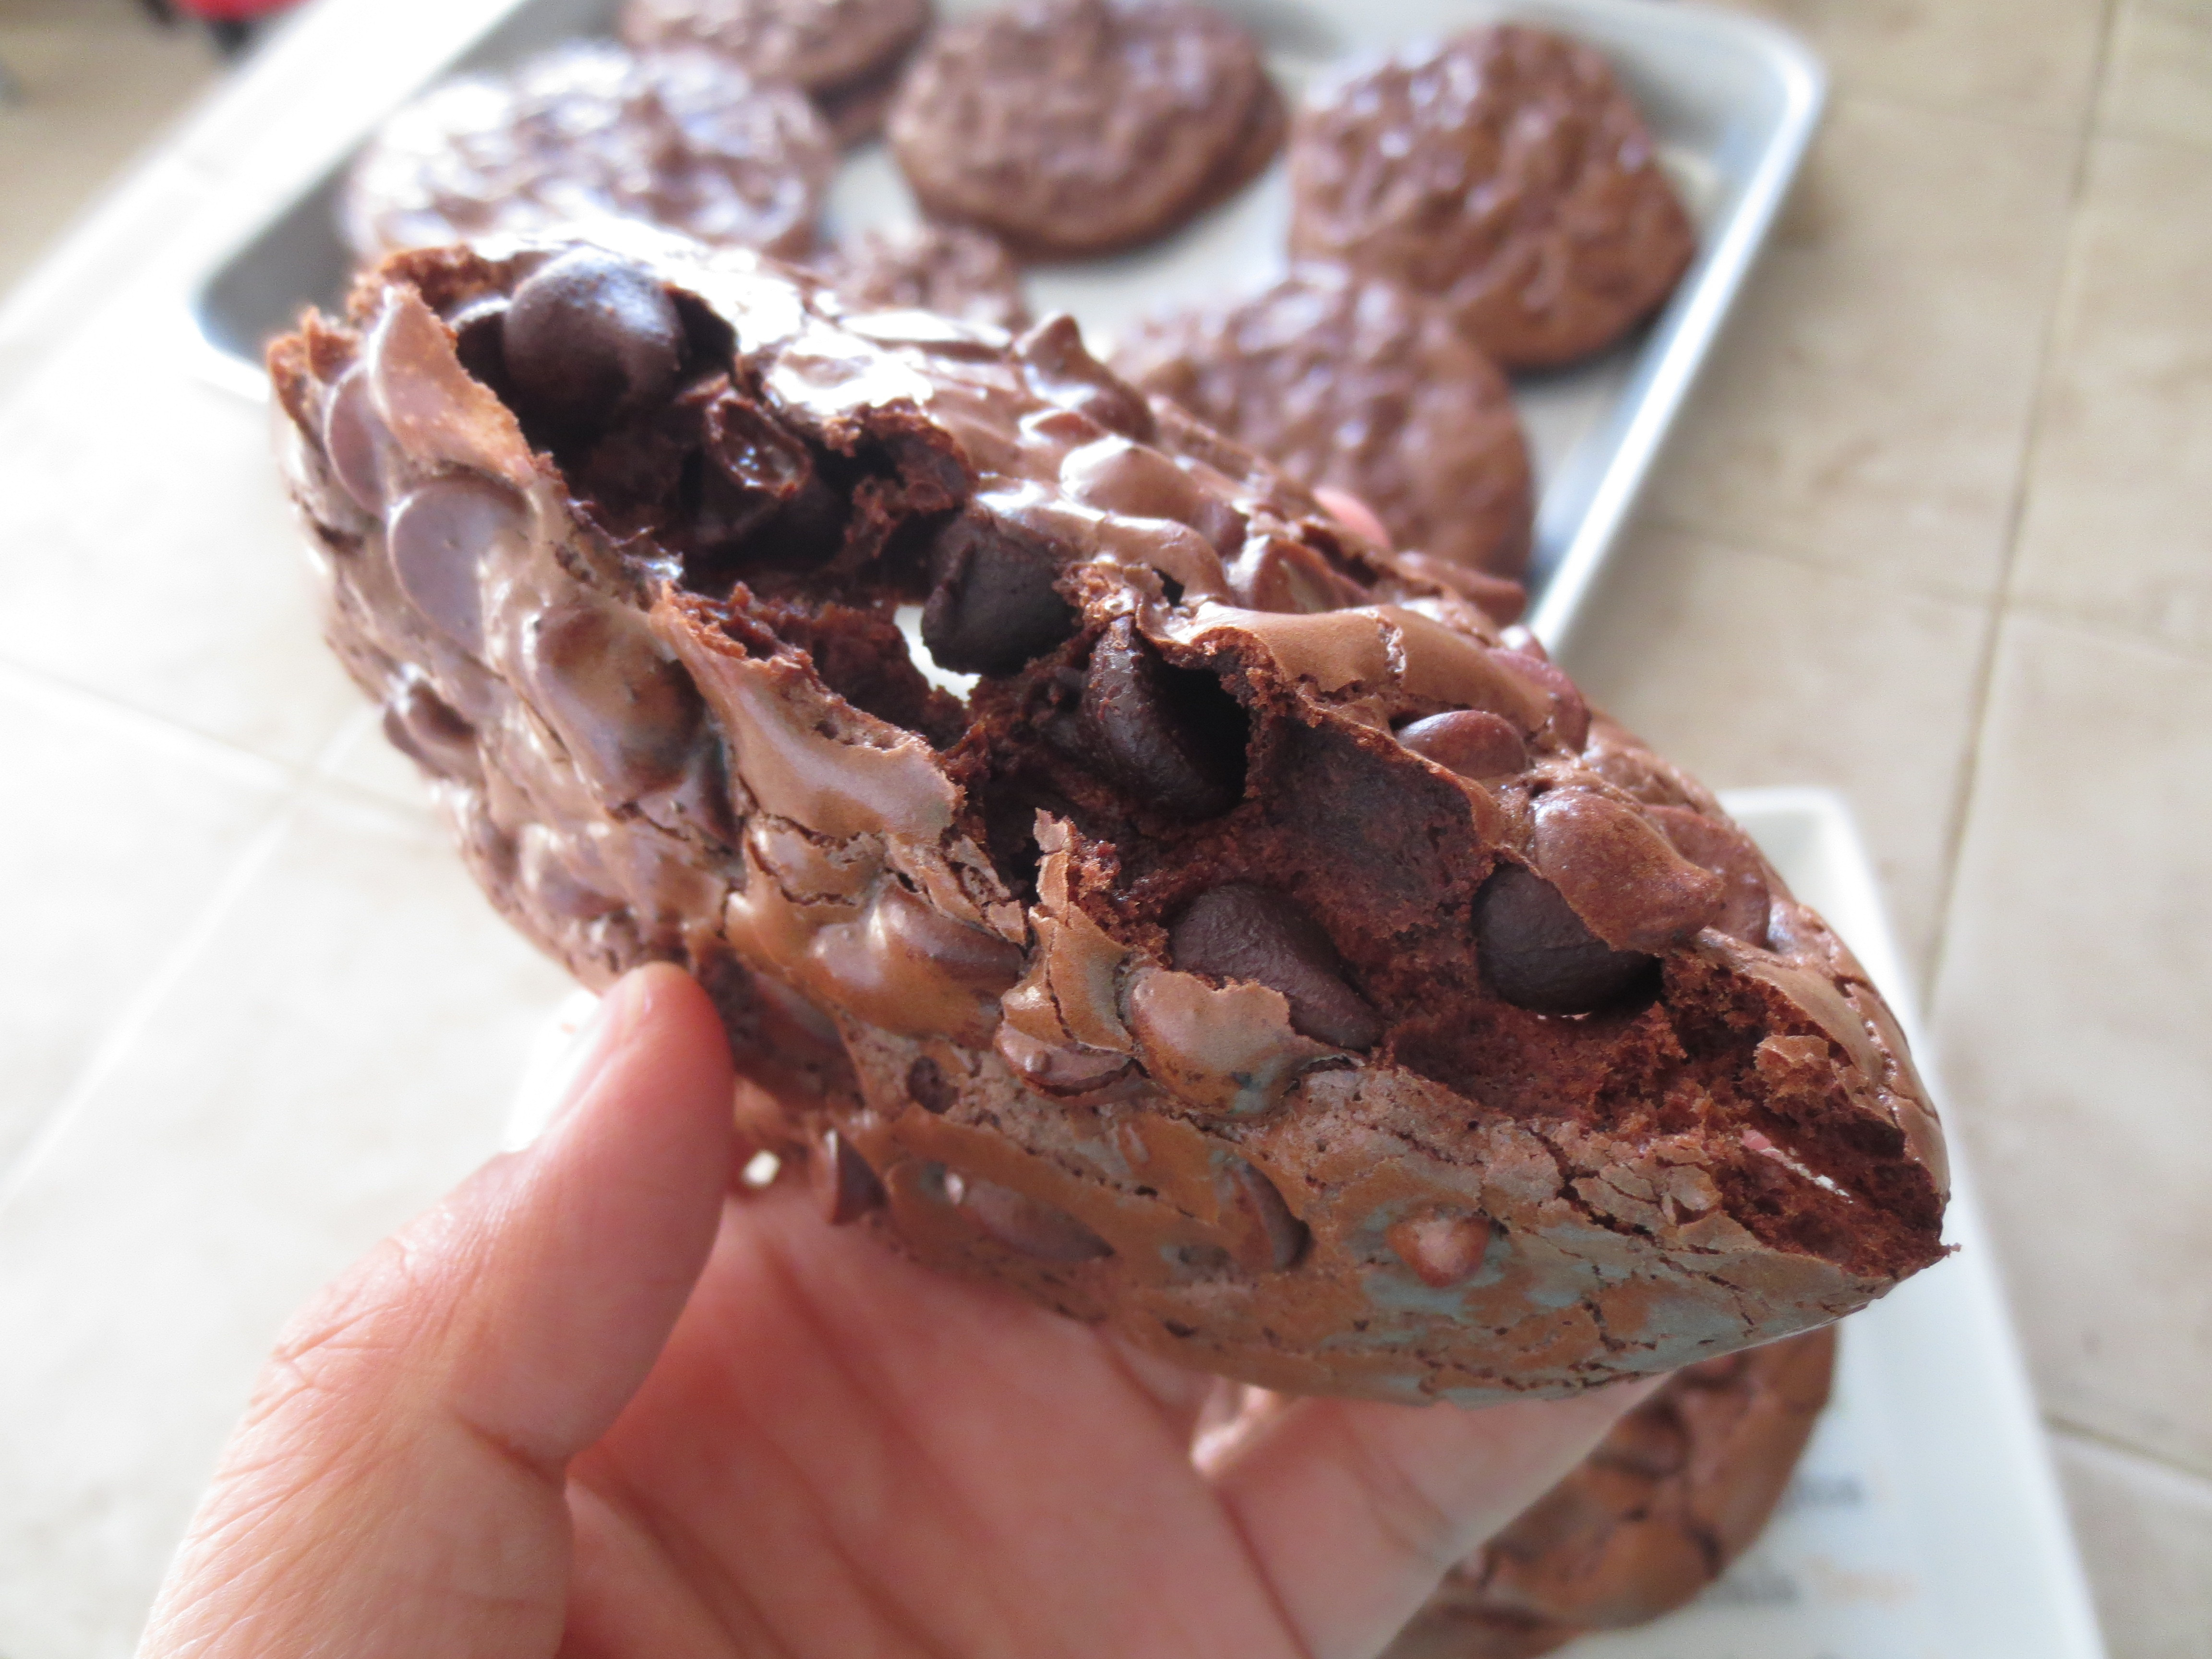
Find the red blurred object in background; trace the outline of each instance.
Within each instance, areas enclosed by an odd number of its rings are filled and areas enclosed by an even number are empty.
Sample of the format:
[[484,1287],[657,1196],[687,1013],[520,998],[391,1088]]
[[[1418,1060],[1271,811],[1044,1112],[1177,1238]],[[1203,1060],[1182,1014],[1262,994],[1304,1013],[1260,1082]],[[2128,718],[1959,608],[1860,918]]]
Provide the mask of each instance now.
[[290,8],[297,0],[168,0],[168,3],[177,11],[204,21],[236,22],[255,20]]

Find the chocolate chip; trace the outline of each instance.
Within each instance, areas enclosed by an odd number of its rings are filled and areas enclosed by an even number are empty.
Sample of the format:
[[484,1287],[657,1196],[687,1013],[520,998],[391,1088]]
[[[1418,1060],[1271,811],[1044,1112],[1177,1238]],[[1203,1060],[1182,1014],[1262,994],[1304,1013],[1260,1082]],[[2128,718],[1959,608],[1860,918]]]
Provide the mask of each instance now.
[[1247,1241],[1240,1254],[1248,1270],[1255,1272],[1281,1271],[1294,1266],[1304,1255],[1310,1243],[1310,1231],[1291,1213],[1275,1183],[1249,1161],[1233,1158],[1224,1175],[1230,1209],[1243,1220]]
[[937,665],[956,672],[995,675],[1012,672],[1071,636],[1078,624],[1078,614],[1054,586],[1062,559],[1047,542],[983,513],[970,511],[954,520],[939,537],[930,557],[933,585],[921,617],[921,635]]
[[1595,1012],[1652,989],[1657,978],[1656,958],[1638,951],[1611,950],[1589,930],[1555,887],[1519,864],[1502,863],[1475,896],[1474,928],[1480,968],[1501,1000],[1543,1014],[1572,1014]]
[[934,1059],[924,1056],[915,1060],[908,1068],[906,1077],[906,1089],[910,1099],[933,1115],[943,1115],[957,1103],[959,1093]]
[[509,489],[477,474],[454,473],[431,479],[404,497],[393,510],[386,527],[387,549],[400,586],[423,617],[456,644],[480,657],[483,645],[478,562],[499,542],[520,533],[525,506]]
[[427,770],[441,776],[477,781],[482,776],[473,728],[422,679],[410,678],[387,703],[381,720],[387,739]]
[[1723,906],[1727,887],[1721,878],[1683,858],[1640,807],[1582,787],[1560,787],[1547,791],[1536,804],[1531,852],[1535,870],[1557,889],[1592,933],[1616,950],[1661,951],[1693,935],[1713,920]]
[[1765,861],[1747,836],[1734,824],[1704,816],[1692,808],[1663,805],[1646,806],[1645,813],[1683,857],[1720,878],[1727,889],[1721,910],[1710,923],[1721,931],[1759,948],[1767,945],[1772,896]]
[[805,444],[777,424],[754,400],[727,392],[715,398],[707,412],[705,453],[719,478],[731,487],[722,507],[761,519],[792,501],[813,477],[814,467]]
[[1059,1208],[1003,1185],[949,1170],[945,1178],[947,1194],[985,1232],[1011,1249],[1039,1261],[1071,1264],[1111,1255],[1111,1247],[1088,1227]]
[[1140,442],[1151,442],[1157,427],[1144,395],[1092,356],[1083,343],[1079,325],[1065,313],[1047,318],[1015,342],[1014,351],[1024,364],[1032,388],[1045,399],[1080,413],[1103,427]]
[[627,801],[675,782],[684,772],[704,722],[704,703],[682,668],[659,652],[652,635],[629,616],[594,603],[552,610],[534,621],[526,647],[529,678],[553,726],[592,782],[608,793]]
[[548,263],[518,286],[503,322],[502,354],[505,368],[527,411],[574,434],[602,431],[616,416],[667,395],[675,384],[683,362],[684,333],[678,313],[665,287],[647,269],[599,249],[579,246]]
[[1168,813],[1189,819],[1215,816],[1232,807],[1243,793],[1249,721],[1242,708],[1209,672],[1174,668],[1164,662],[1125,617],[1113,623],[1094,647],[1081,698],[1081,720],[1091,753],[1115,781]]
[[334,386],[325,409],[322,435],[324,454],[339,484],[364,512],[380,514],[385,501],[380,459],[384,426],[370,404],[368,378],[364,369],[357,367],[343,374]]
[[1396,734],[1403,747],[1472,781],[1508,775],[1523,770],[1528,762],[1526,745],[1510,722],[1496,714],[1478,710],[1457,710],[1413,721]]
[[463,368],[476,380],[499,392],[508,385],[504,353],[504,325],[509,302],[501,296],[489,295],[471,302],[447,319],[455,337],[456,355]]
[[830,1225],[847,1225],[885,1203],[884,1190],[874,1170],[844,1137],[834,1130],[827,1132],[811,1166],[811,1182],[823,1219]]
[[1365,1049],[1379,1040],[1383,1027],[1374,1009],[1346,982],[1341,960],[1325,931],[1292,902],[1272,890],[1244,884],[1231,884],[1204,893],[1188,908],[1170,930],[1170,958],[1176,969],[1218,978],[1253,981],[1279,992],[1289,1002],[1291,1024],[1304,1034],[1345,1048]]

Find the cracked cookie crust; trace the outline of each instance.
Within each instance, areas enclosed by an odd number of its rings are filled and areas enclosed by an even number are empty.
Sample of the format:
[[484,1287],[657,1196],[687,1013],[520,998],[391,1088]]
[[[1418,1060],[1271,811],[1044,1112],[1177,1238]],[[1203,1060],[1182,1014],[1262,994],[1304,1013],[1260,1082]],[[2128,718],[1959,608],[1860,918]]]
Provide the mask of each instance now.
[[1368,547],[1265,464],[1103,368],[1064,317],[1019,336],[910,313],[850,313],[814,280],[752,255],[611,228],[605,246],[511,242],[398,254],[360,283],[344,321],[312,316],[271,349],[288,470],[327,582],[330,639],[431,781],[474,874],[504,914],[592,986],[654,957],[687,963],[716,995],[752,1093],[752,1131],[812,1160],[828,1212],[941,1268],[988,1277],[1198,1367],[1291,1391],[1480,1402],[1668,1370],[1827,1322],[1941,1255],[1942,1138],[1895,1024],[1855,961],[1699,787],[1587,706],[1569,677],[1482,606],[1518,591],[1429,558]]

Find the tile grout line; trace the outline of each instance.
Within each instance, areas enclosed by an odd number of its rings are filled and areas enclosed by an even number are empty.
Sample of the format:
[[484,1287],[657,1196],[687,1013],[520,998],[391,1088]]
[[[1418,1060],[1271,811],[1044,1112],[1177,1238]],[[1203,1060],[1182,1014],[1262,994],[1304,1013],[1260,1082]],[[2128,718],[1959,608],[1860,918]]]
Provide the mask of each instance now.
[[2212,1472],[2175,1461],[2133,1441],[2057,1414],[2045,1414],[2045,1431],[2055,1437],[2073,1441],[2100,1454],[2140,1468],[2139,1472],[2150,1473],[2201,1490],[2200,1495],[2212,1501]]
[[1952,913],[1988,728],[1996,671],[2007,623],[2014,611],[2012,588],[2045,418],[2049,381],[2074,277],[2080,223],[2100,105],[2118,12],[2118,0],[2104,0],[2096,53],[2092,65],[2093,91],[2077,130],[2075,160],[2068,190],[2066,221],[2057,271],[2050,290],[2045,324],[2038,343],[2027,419],[2022,436],[2020,471],[2008,504],[1996,578],[1988,605],[1984,645],[1973,677],[1972,740],[1953,794],[1935,909],[1936,923],[1923,999],[1929,1026],[1936,1024],[1936,1005],[1951,941]]
[[21,1152],[0,1166],[0,1217],[4,1214],[93,1096],[110,1076],[306,809],[318,799],[331,799],[383,816],[396,828],[420,830],[426,814],[410,814],[403,805],[337,775],[335,769],[376,714],[374,707],[349,716],[306,763],[280,763],[227,744],[11,663],[0,662],[0,681],[13,674],[39,692],[85,702],[133,726],[150,726],[164,737],[179,738],[283,776],[284,782],[270,815],[251,836],[197,915],[149,978],[128,999],[59,1100],[46,1113]]
[[289,791],[269,820],[255,833],[181,938],[143,983],[131,994],[61,1099],[47,1113],[21,1152],[0,1173],[0,1218],[4,1216],[40,1167],[69,1132],[88,1101],[107,1080],[262,869],[295,822],[306,801],[303,783]]
[[1775,563],[1837,580],[1865,586],[1886,592],[1904,592],[1922,599],[1971,609],[1990,605],[1996,595],[1919,582],[1904,575],[1875,574],[1854,568],[1786,541],[1753,540],[1731,529],[1707,523],[1696,517],[1656,507],[1638,512],[1638,521],[1644,527],[1698,538],[1729,552]]
[[0,656],[0,688],[13,689],[18,695],[76,704],[84,714],[137,741],[189,751],[198,763],[262,774],[264,781],[293,787],[310,775],[330,742],[329,738],[317,747],[317,758],[305,762],[281,759],[169,719],[100,690],[56,676],[49,671]]

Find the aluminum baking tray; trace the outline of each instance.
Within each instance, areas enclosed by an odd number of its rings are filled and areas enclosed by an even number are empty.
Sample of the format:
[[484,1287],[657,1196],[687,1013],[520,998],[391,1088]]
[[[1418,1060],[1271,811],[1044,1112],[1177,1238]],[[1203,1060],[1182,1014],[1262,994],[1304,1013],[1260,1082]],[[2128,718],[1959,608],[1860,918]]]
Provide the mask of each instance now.
[[[1606,52],[1647,114],[1668,166],[1700,228],[1700,254],[1661,315],[1627,343],[1567,370],[1516,377],[1515,392],[1534,452],[1540,499],[1530,582],[1532,628],[1553,647],[1563,644],[1619,538],[1640,487],[1766,235],[1818,120],[1826,81],[1816,58],[1790,33],[1754,18],[1668,0],[1214,0],[1261,38],[1277,79],[1293,94],[1321,76],[1404,44],[1501,17],[1528,20],[1583,39]],[[1024,279],[1036,310],[1070,310],[1099,346],[1144,312],[1261,287],[1281,268],[1290,202],[1280,162],[1245,191],[1160,243],[1112,258],[1033,268]],[[206,372],[226,386],[260,396],[260,349],[309,302],[330,304],[342,293],[349,264],[332,218],[341,166],[269,216],[195,285],[191,305]],[[482,7],[467,7],[447,47],[424,57],[429,73],[394,90],[393,105],[447,72],[501,66],[563,38],[609,32],[617,0],[514,0],[485,20]],[[915,207],[886,150],[872,144],[850,155],[833,187],[826,216],[830,234],[913,218]],[[940,0],[947,14],[978,9],[1000,0]]]

